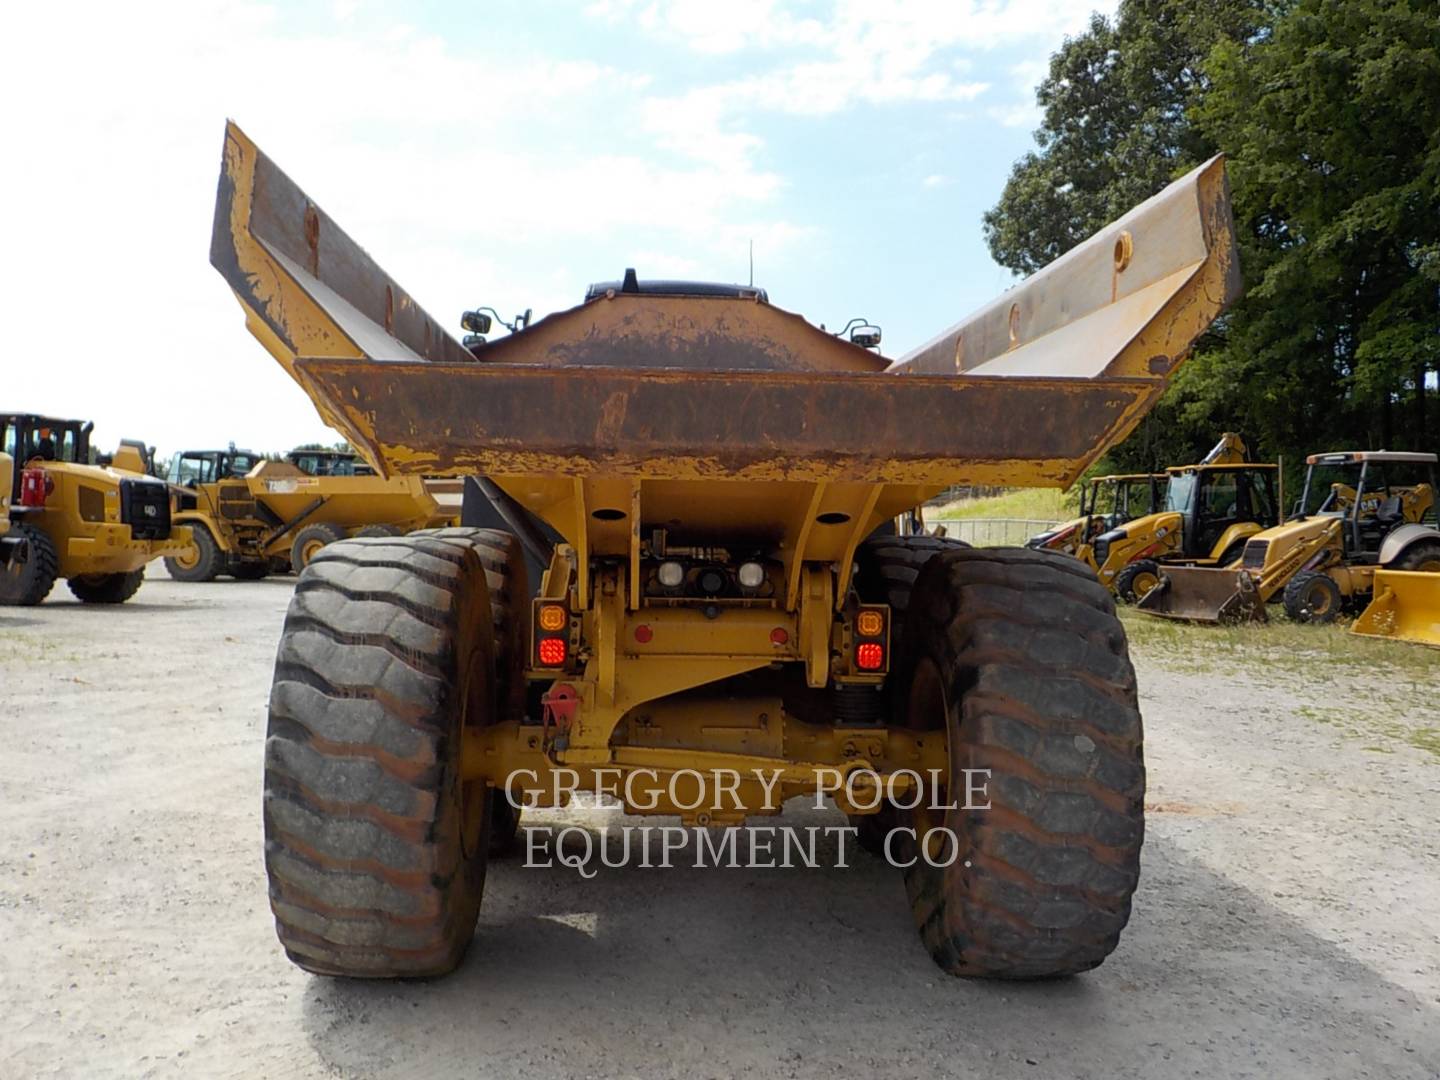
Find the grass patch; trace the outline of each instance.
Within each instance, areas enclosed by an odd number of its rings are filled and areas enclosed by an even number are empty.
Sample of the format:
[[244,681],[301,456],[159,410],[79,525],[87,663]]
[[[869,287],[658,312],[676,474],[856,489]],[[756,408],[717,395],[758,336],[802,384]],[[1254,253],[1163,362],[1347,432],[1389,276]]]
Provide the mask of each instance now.
[[1390,753],[1395,743],[1412,747],[1440,760],[1440,711],[1435,708],[1433,689],[1440,666],[1440,655],[1427,647],[1350,635],[1348,619],[1325,625],[1297,624],[1278,614],[1268,622],[1226,626],[1210,626],[1150,618],[1130,608],[1119,609],[1134,656],[1158,661],[1169,670],[1220,675],[1290,694],[1294,701],[1289,714],[1333,729],[1345,737],[1361,740],[1366,751]]
[[1078,512],[1078,485],[1071,496],[1056,489],[1035,488],[1015,489],[1000,495],[976,499],[962,499],[927,511],[927,520],[962,520],[974,518],[1010,518],[1053,521],[1058,522],[1075,516]]

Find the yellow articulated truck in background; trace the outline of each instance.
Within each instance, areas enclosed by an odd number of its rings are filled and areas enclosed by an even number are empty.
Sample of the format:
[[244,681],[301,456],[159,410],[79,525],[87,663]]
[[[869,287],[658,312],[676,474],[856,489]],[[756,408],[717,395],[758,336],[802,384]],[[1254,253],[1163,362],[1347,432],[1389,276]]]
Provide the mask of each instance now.
[[[1309,455],[1306,479],[1296,510],[1285,522],[1249,537],[1239,566],[1223,569],[1163,567],[1155,588],[1137,605],[1147,614],[1194,622],[1263,621],[1269,601],[1280,600],[1292,621],[1329,622],[1372,596],[1377,572],[1384,570],[1440,572],[1440,531],[1435,526],[1436,454],[1384,451],[1349,451]],[[1389,604],[1396,621],[1408,624],[1430,611],[1426,589],[1407,589],[1407,578],[1391,581]]]
[[166,569],[174,579],[187,582],[210,581],[223,573],[244,581],[304,568],[325,545],[350,536],[398,536],[413,530],[452,523],[455,509],[444,505],[422,477],[379,477],[354,455],[330,451],[296,450],[284,461],[266,460],[256,453],[232,447],[226,450],[184,451],[172,456],[168,478],[176,499],[176,520],[191,527],[195,538],[192,548],[166,559]]
[[57,577],[66,579],[70,591],[84,603],[112,604],[126,602],[140,587],[149,561],[185,550],[190,544],[189,530],[172,524],[167,488],[162,481],[144,474],[147,456],[140,444],[125,441],[106,464],[90,464],[91,423],[22,413],[0,414],[0,448],[11,460],[6,512],[11,554],[0,580],[0,605],[34,605],[50,594]]
[[[271,695],[263,800],[270,903],[286,954],[312,973],[365,977],[426,976],[454,969],[474,936],[492,840],[516,825],[507,800],[563,805],[573,788],[616,792],[630,814],[678,815],[686,826],[731,827],[779,813],[785,799],[828,793],[847,815],[888,814],[898,825],[886,835],[924,945],[943,970],[962,976],[1033,978],[1069,975],[1101,964],[1126,926],[1139,871],[1145,779],[1135,677],[1111,595],[1069,555],[1021,548],[983,549],[897,532],[893,523],[952,484],[1067,487],[1152,407],[1200,334],[1241,288],[1223,162],[1209,161],[980,311],[896,360],[878,354],[872,329],[848,341],[777,307],[756,287],[621,278],[590,287],[583,302],[488,343],[458,343],[233,124],[227,127],[210,259],[244,306],[248,328],[314,401],[321,416],[386,476],[479,475],[502,528],[447,528],[328,544],[300,574],[279,645]],[[544,558],[539,581],[526,581],[525,552]]]

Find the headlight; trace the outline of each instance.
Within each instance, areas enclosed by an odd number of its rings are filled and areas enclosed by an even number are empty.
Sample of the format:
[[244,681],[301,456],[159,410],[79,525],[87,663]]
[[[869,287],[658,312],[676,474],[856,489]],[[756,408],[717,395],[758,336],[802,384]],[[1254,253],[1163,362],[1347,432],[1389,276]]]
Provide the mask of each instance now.
[[674,561],[665,561],[660,564],[657,573],[657,577],[661,585],[667,588],[677,588],[684,582],[685,572],[681,563]]
[[738,572],[738,579],[741,586],[748,589],[757,589],[765,582],[764,568],[758,563],[748,562],[741,565]]

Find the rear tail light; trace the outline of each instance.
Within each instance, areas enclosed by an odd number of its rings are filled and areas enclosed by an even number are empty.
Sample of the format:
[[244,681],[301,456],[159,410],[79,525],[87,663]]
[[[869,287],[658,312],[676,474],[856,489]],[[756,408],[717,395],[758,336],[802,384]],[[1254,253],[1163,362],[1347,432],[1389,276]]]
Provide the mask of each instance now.
[[547,668],[564,668],[569,660],[570,650],[571,616],[567,605],[552,599],[535,601],[534,618],[534,661],[536,666]]
[[887,662],[889,611],[888,607],[861,607],[856,614],[854,622],[854,665],[857,670],[869,673],[884,672]]
[[54,488],[44,469],[25,469],[22,473],[19,502],[22,507],[44,507],[48,492]]
[[568,641],[562,637],[547,637],[540,640],[537,647],[537,653],[540,665],[547,667],[564,667],[568,652]]

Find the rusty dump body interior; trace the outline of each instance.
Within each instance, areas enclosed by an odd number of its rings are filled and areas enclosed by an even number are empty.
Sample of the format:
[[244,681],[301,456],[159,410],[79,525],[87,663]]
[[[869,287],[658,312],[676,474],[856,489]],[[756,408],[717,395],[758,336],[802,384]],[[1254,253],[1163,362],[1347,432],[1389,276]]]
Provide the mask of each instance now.
[[803,563],[845,564],[859,541],[882,523],[954,483],[1065,487],[1141,419],[1200,333],[1239,292],[1227,184],[1219,158],[1197,169],[996,301],[897,360],[860,348],[758,298],[609,292],[483,347],[478,360],[433,319],[233,124],[228,126],[210,259],[242,301],[250,329],[314,400],[322,416],[384,474],[486,475],[588,557],[635,557],[640,538],[653,526],[678,527],[691,541],[722,542],[738,533],[775,546],[793,586]]

